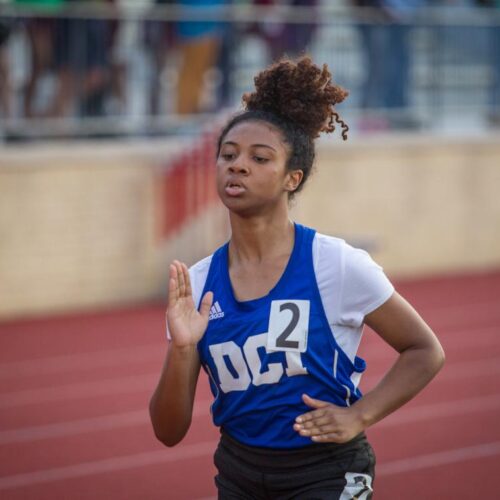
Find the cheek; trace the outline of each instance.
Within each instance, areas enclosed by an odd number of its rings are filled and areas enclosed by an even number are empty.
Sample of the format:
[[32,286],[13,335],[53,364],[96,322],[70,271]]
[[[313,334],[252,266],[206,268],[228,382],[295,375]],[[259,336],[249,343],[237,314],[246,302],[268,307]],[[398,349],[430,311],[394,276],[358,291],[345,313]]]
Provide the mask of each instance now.
[[270,185],[277,186],[281,187],[284,183],[287,175],[286,167],[281,163],[273,166],[267,174],[268,181]]

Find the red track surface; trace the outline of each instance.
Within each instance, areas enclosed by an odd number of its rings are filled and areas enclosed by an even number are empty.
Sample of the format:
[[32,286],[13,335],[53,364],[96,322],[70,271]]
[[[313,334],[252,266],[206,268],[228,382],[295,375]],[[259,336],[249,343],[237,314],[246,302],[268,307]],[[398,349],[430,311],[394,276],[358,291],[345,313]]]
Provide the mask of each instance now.
[[[173,449],[167,449],[155,441],[147,413],[148,400],[157,380],[166,350],[163,307],[151,307],[100,314],[16,322],[0,325],[0,498],[5,499],[168,499],[172,500],[214,498],[212,455],[219,434],[211,423],[208,411],[210,396],[205,379],[199,386],[192,428],[182,444]],[[447,363],[434,382],[413,401],[368,431],[378,457],[375,499],[383,500],[445,499],[462,500],[493,497],[498,489],[500,456],[500,272],[485,274],[400,282],[398,288],[417,308],[439,336],[447,352]],[[369,363],[362,385],[365,390],[374,385],[396,356],[371,332],[366,332],[360,351]]]

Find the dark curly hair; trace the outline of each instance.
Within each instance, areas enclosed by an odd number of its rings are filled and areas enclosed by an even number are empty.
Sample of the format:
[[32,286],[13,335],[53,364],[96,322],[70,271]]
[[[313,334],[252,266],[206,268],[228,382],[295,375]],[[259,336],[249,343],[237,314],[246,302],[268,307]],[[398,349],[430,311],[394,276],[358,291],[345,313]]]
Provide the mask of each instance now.
[[335,105],[343,101],[349,93],[339,86],[332,83],[331,74],[326,63],[321,68],[314,64],[309,56],[304,56],[297,60],[283,59],[272,65],[257,75],[254,80],[256,92],[244,94],[243,101],[246,110],[234,116],[223,129],[218,140],[217,154],[219,154],[223,139],[234,126],[245,121],[265,121],[280,130],[290,150],[286,168],[290,170],[303,170],[303,180],[293,195],[303,187],[312,170],[315,156],[314,140],[323,132],[329,133],[335,131],[335,122],[342,126],[342,137],[346,141],[349,128],[334,109]]

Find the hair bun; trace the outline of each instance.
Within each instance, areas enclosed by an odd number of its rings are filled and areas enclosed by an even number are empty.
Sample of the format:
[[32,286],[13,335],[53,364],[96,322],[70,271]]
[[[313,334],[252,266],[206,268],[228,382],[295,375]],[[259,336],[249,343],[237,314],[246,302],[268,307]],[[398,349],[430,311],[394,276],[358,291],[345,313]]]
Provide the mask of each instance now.
[[256,92],[244,94],[243,99],[247,111],[262,111],[274,114],[281,118],[291,122],[296,126],[301,128],[309,137],[316,138],[322,132],[333,132],[335,128],[334,121],[341,125],[343,139],[347,138],[348,127],[335,110],[334,106],[344,100],[349,93],[341,87],[332,83],[332,77],[326,63],[321,68],[314,64],[309,56],[305,56],[295,61],[283,59],[258,74],[254,80]]

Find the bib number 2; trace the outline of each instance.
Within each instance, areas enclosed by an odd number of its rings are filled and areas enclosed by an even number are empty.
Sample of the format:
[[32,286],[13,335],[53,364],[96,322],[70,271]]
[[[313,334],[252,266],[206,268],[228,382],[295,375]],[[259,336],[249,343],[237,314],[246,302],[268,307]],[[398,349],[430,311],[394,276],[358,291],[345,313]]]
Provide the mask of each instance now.
[[309,320],[310,302],[306,300],[289,300],[285,301],[272,301],[271,306],[267,347],[268,351],[282,351],[305,352],[307,348],[307,339]]

